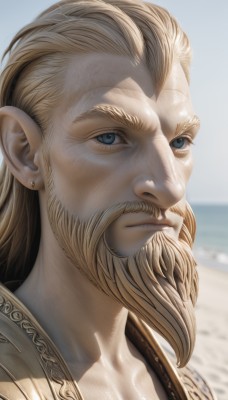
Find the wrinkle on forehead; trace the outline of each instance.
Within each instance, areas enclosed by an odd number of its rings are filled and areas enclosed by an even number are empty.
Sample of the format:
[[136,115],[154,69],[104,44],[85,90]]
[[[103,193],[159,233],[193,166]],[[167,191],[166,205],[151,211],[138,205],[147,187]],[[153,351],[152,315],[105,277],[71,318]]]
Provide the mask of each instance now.
[[151,75],[146,65],[142,63],[135,65],[129,57],[106,54],[88,54],[75,57],[71,60],[66,71],[64,83],[64,93],[73,95],[75,99],[79,97],[87,92],[102,88],[109,90],[116,88],[125,89],[129,86],[129,81],[133,89],[134,85],[136,91],[140,86],[150,98],[154,93],[154,89]]
[[[64,87],[64,95],[69,102],[76,101],[83,96],[96,96],[96,93],[102,90],[104,94],[112,90],[121,91],[141,92],[149,99],[155,98],[155,90],[150,72],[147,66],[142,62],[136,66],[129,57],[109,54],[101,54],[92,54],[80,55],[71,59],[65,74]],[[174,63],[167,79],[157,98],[165,97],[167,93],[170,97],[170,92],[173,91],[173,101],[181,100],[180,95],[188,99],[190,95],[189,92],[189,86],[182,68],[179,63]]]

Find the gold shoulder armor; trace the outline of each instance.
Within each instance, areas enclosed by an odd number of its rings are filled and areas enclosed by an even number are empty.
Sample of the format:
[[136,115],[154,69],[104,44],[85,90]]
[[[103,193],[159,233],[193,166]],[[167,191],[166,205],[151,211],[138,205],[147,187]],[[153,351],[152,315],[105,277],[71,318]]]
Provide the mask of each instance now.
[[68,370],[63,360],[54,345],[35,319],[15,297],[11,292],[0,286],[0,399],[9,400],[61,400],[65,399],[70,400],[83,400],[78,388],[72,380]]
[[[78,385],[74,382],[64,361],[53,343],[45,332],[32,315],[16,297],[4,287],[0,285],[0,400],[83,400]],[[156,340],[150,328],[130,312],[127,325],[126,333],[129,338],[138,349],[155,372],[166,390],[168,398],[174,400],[216,400],[203,378],[195,371],[187,367],[179,370],[174,367]]]

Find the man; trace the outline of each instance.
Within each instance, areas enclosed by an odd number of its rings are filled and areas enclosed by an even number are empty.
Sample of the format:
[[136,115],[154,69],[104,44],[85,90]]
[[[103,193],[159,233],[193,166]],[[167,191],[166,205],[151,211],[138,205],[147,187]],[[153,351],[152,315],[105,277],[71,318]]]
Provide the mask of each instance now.
[[151,328],[165,337],[174,349],[179,368],[187,363],[193,351],[195,336],[194,306],[196,301],[198,284],[195,262],[191,252],[195,229],[194,217],[185,199],[185,188],[192,169],[191,146],[199,126],[190,101],[189,82],[190,47],[187,37],[173,18],[162,8],[136,0],[63,0],[44,12],[34,21],[19,32],[9,46],[7,62],[0,79],[1,107],[0,114],[1,142],[4,159],[1,178],[1,216],[0,235],[1,293],[0,301],[1,329],[0,399],[175,399],[212,398],[210,391],[198,376],[198,387],[193,375],[185,368],[178,374],[155,340]]

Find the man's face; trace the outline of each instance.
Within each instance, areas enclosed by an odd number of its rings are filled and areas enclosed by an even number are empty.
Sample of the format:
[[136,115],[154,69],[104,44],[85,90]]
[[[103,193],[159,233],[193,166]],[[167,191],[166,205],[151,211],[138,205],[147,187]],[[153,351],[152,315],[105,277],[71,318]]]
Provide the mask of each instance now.
[[[56,195],[69,211],[85,220],[99,210],[105,209],[114,204],[130,201],[145,200],[165,211],[184,198],[186,184],[192,170],[191,143],[196,132],[196,126],[187,82],[180,64],[174,64],[171,73],[157,98],[149,71],[142,63],[136,67],[128,57],[102,54],[88,54],[73,58],[66,72],[63,93],[58,108],[54,111],[51,123],[52,134],[49,155],[52,169]],[[182,218],[171,216],[167,210],[161,217],[161,221],[149,220],[143,214],[120,218],[111,228],[107,234],[109,241],[119,254],[128,255],[138,249],[155,231],[164,230],[177,237],[182,223]]]
[[175,65],[161,93],[156,98],[148,71],[143,65],[133,66],[130,60],[123,57],[107,55],[87,55],[71,62],[66,75],[63,101],[53,115],[52,134],[48,148],[48,167],[46,191],[49,217],[53,231],[59,243],[72,263],[83,271],[90,280],[100,289],[140,316],[167,338],[174,348],[182,363],[187,361],[193,348],[195,324],[193,310],[197,289],[197,277],[194,260],[188,245],[193,223],[191,213],[187,212],[184,198],[185,186],[192,169],[190,144],[196,132],[197,119],[193,116],[186,79],[179,65]]

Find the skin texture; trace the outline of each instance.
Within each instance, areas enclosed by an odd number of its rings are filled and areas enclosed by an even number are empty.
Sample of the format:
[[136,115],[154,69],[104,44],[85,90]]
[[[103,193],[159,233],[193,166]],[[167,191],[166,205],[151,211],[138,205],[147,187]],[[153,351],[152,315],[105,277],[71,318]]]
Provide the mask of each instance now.
[[[196,133],[194,118],[187,81],[179,64],[174,64],[170,74],[161,92],[156,96],[149,70],[141,63],[135,66],[128,57],[103,54],[90,54],[73,57],[66,71],[62,99],[50,116],[50,125],[47,130],[47,139],[43,142],[37,138],[36,127],[26,135],[30,148],[30,169],[24,150],[19,163],[15,160],[14,165],[18,179],[25,185],[33,179],[39,191],[42,232],[38,257],[31,273],[16,294],[32,311],[60,350],[79,386],[85,398],[96,399],[166,399],[165,393],[155,376],[132,345],[128,343],[124,333],[128,310],[114,299],[101,292],[85,278],[69,259],[59,244],[51,228],[47,212],[47,158],[52,170],[55,194],[68,211],[84,220],[88,218],[101,209],[105,209],[111,205],[128,201],[146,201],[162,210],[161,219],[169,217],[170,207],[184,200],[185,190],[192,168],[190,144]],[[107,241],[117,254],[130,255],[138,250],[159,230],[166,230],[173,238],[177,238],[183,219],[175,215],[171,228],[166,222],[162,227],[156,222],[144,220],[148,218],[143,212],[130,217],[125,215],[112,224],[107,233]],[[104,110],[111,106],[120,109],[137,118],[138,123],[126,129],[126,119],[122,114],[119,122],[105,115]],[[4,123],[19,127],[21,134],[27,130],[27,120],[10,110]],[[100,142],[101,136],[108,131],[117,133],[114,144],[108,146]],[[177,150],[175,139],[177,134],[188,138],[183,140],[183,148]],[[185,124],[191,125],[187,132],[182,132]],[[100,106],[99,113],[93,110]],[[88,118],[81,118],[85,112]],[[97,390],[93,390],[95,381]]]

